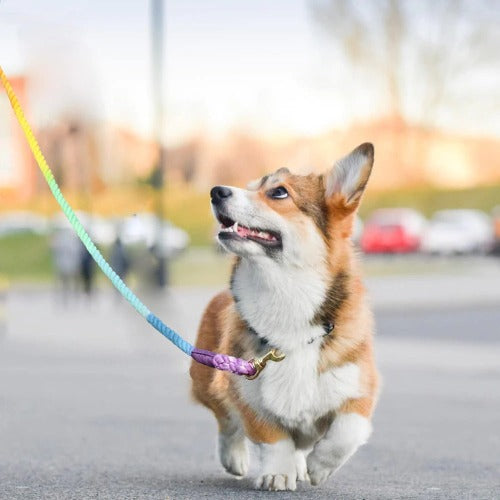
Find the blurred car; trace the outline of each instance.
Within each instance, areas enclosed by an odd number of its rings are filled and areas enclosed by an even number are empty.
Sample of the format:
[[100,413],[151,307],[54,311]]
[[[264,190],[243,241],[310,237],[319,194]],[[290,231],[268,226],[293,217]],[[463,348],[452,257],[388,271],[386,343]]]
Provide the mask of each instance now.
[[361,239],[361,248],[366,253],[405,253],[414,252],[419,250],[423,231],[426,225],[426,220],[418,211],[409,208],[377,209],[366,222]]
[[96,243],[102,245],[106,246],[111,245],[115,241],[117,234],[114,224],[105,218],[100,216],[92,215],[89,226],[89,232]]
[[422,245],[422,251],[442,255],[465,254],[478,252],[483,253],[489,250],[493,243],[493,230],[490,218],[483,211],[468,209],[450,209],[436,212],[431,220],[429,225],[423,236]]
[[184,230],[175,226],[166,220],[159,226],[159,220],[155,215],[148,213],[139,213],[126,218],[123,222],[119,235],[124,245],[144,245],[148,248],[154,248],[155,253],[159,256],[166,257],[172,257],[178,254],[188,246],[189,242],[189,236]]
[[[116,231],[113,223],[112,223],[103,217],[82,211],[75,211],[78,218],[84,227],[96,244],[106,246],[111,245],[116,238]],[[64,214],[58,211],[53,217],[50,224],[53,231],[56,232],[68,229],[72,229],[71,225]]]
[[18,211],[14,212],[11,212],[0,214],[0,236],[4,236],[19,233],[32,233],[41,235],[46,233],[48,229],[48,219],[45,217],[35,213],[26,211]]

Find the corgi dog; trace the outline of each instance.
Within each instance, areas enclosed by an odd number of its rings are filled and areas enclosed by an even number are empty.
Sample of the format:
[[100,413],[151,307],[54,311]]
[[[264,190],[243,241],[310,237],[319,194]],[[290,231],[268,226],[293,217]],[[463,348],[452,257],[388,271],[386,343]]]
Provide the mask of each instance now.
[[343,465],[370,436],[372,415],[377,398],[378,379],[373,350],[374,321],[367,300],[351,238],[353,221],[373,166],[374,148],[366,142],[337,162],[331,171],[323,175],[294,175],[285,167],[248,185],[246,189],[218,185],[211,190],[211,203],[214,215],[220,224],[218,239],[221,245],[236,256],[228,290],[214,297],[205,310],[199,329],[196,347],[248,359],[262,356],[272,348],[285,356],[282,361],[268,364],[255,380],[251,380],[194,363],[190,369],[193,398],[210,409],[218,421],[218,449],[220,460],[226,471],[236,476],[246,476],[249,466],[248,439],[257,445],[260,456],[256,488],[267,490],[296,490],[297,481],[309,481],[313,485],[319,485]]

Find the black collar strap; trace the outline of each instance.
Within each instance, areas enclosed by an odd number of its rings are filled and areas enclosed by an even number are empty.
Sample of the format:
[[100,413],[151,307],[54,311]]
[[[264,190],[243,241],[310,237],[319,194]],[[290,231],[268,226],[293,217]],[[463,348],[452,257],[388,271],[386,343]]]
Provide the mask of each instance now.
[[[249,332],[256,336],[260,340],[261,347],[265,346],[269,344],[269,342],[266,337],[262,336],[252,327],[247,323],[247,327]],[[329,336],[332,331],[333,331],[335,326],[333,322],[327,322],[322,325],[323,329],[325,333],[321,337],[323,338]],[[311,344],[319,337],[316,337],[311,339],[306,343]]]

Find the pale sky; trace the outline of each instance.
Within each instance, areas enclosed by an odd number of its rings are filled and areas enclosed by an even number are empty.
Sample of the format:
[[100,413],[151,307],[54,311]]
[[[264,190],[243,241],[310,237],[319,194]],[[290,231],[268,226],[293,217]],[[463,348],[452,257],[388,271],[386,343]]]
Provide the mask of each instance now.
[[[376,79],[371,80],[347,73],[342,58],[330,50],[313,21],[306,0],[167,0],[165,65],[166,141],[172,144],[199,132],[217,136],[232,128],[242,128],[266,135],[315,134],[341,127],[358,119],[367,119],[382,114],[384,109]],[[92,118],[119,123],[144,134],[150,133],[152,126],[150,35],[149,0],[79,0],[0,0],[0,63],[6,71],[12,74],[30,71],[38,75],[37,84],[32,90],[33,114],[38,123],[49,122],[68,109],[76,109]],[[499,116],[465,116],[458,120],[455,112],[441,116],[441,125],[471,133],[500,134]]]

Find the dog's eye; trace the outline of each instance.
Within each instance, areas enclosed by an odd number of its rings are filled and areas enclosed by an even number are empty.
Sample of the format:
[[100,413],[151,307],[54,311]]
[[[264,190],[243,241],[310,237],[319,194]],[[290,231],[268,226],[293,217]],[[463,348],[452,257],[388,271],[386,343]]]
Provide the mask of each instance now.
[[283,199],[288,197],[288,193],[286,189],[282,186],[279,186],[268,191],[267,195],[271,198],[276,199]]

